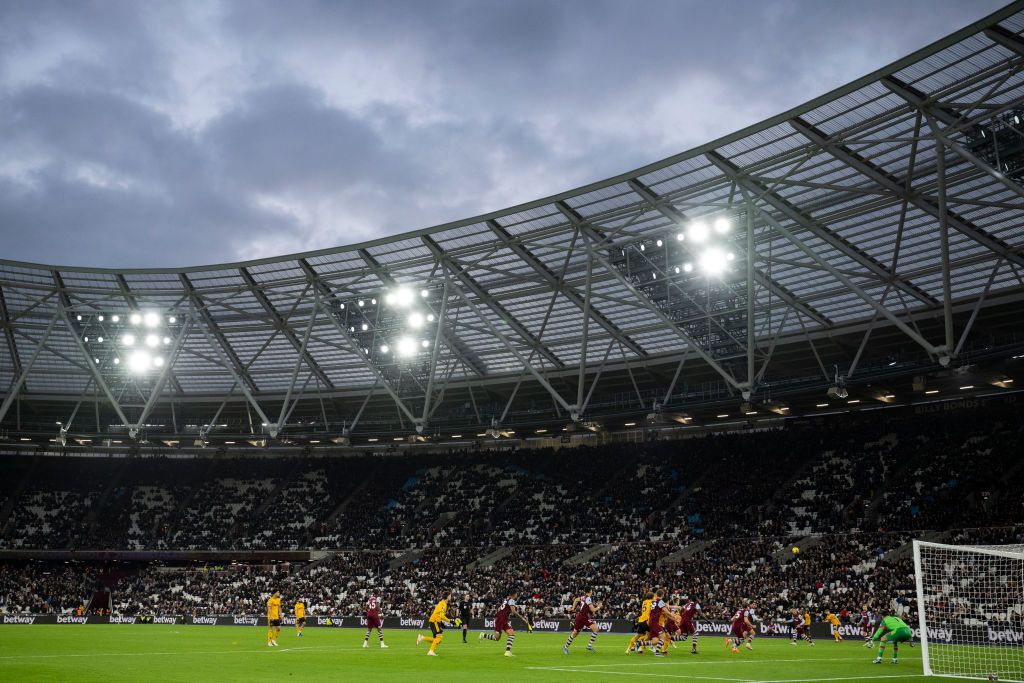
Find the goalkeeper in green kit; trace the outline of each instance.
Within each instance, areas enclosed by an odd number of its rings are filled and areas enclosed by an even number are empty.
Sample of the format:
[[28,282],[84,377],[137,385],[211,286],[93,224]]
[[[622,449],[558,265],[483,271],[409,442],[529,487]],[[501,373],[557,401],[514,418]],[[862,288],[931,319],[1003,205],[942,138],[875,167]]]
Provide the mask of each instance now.
[[892,664],[896,664],[898,660],[898,643],[903,642],[912,643],[913,633],[911,629],[901,618],[893,616],[887,616],[882,619],[879,627],[872,636],[872,641],[878,641],[880,645],[877,656],[872,662],[876,664],[881,663],[884,654],[886,643],[891,642],[893,646]]

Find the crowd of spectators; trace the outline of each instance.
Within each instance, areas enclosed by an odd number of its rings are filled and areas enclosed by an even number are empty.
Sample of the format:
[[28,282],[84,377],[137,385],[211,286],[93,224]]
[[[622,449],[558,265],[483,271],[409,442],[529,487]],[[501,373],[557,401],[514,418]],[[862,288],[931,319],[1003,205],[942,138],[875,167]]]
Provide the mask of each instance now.
[[[925,531],[957,543],[1020,542],[1024,469],[1017,453],[1024,437],[1020,410],[1011,406],[957,415],[849,416],[750,434],[715,434],[674,441],[548,450],[440,454],[420,457],[153,459],[38,458],[34,463],[0,463],[0,473],[22,476],[8,520],[0,520],[0,547],[19,549],[327,549],[331,558],[308,565],[136,566],[111,582],[114,609],[127,613],[259,612],[271,588],[309,601],[311,614],[358,614],[371,591],[381,597],[389,614],[419,614],[446,588],[469,593],[481,615],[514,590],[537,616],[557,616],[583,588],[593,588],[613,616],[631,616],[644,590],[660,585],[698,597],[709,616],[724,617],[743,599],[758,599],[767,618],[790,606],[856,611],[863,605],[901,610],[912,602],[913,576],[904,546]],[[60,591],[61,568],[30,565],[1,565],[2,608],[64,610],[81,601],[89,576]]]

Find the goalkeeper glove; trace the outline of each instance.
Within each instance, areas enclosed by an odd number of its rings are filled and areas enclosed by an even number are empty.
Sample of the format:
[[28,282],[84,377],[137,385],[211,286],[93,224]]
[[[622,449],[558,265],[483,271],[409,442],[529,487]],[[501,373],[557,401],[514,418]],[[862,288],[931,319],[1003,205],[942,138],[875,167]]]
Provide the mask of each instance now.
[[463,622],[461,618],[456,618],[454,622],[456,627],[461,627]]

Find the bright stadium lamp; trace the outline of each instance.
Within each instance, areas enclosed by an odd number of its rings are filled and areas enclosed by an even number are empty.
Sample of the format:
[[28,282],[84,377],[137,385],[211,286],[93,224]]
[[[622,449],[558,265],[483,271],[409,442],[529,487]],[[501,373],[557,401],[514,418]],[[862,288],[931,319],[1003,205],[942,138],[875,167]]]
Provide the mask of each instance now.
[[684,263],[683,268],[684,272],[688,273],[692,272],[693,268],[693,267],[692,263],[686,262],[688,263]]
[[129,347],[133,346],[135,342],[135,336],[129,333],[125,333],[122,337],[121,341],[124,346]]
[[393,305],[403,308],[407,308],[412,304],[414,297],[412,290],[407,287],[400,287],[391,293],[392,301]]
[[118,315],[113,315],[112,318],[112,322],[117,323],[121,322],[120,321],[120,316]]
[[721,217],[716,219],[714,223],[714,229],[716,233],[720,235],[724,235],[729,233],[731,229],[731,224],[728,219]]
[[137,325],[141,324],[142,320],[142,316],[137,313],[133,313],[130,317],[130,323],[137,326]]
[[423,348],[427,348],[430,346],[430,342],[425,339],[421,341],[421,345]]
[[389,346],[386,344],[382,344],[380,347],[380,352],[386,355],[389,351]]
[[162,367],[164,363],[164,358],[162,357],[158,356],[153,359],[153,362],[154,366],[158,367]]
[[128,355],[128,367],[133,372],[141,373],[146,371],[150,368],[152,361],[151,355],[146,350],[137,350]]
[[160,317],[157,313],[153,312],[148,312],[143,315],[143,320],[146,326],[150,328],[154,328],[158,326],[160,322]]
[[728,267],[728,259],[726,254],[721,250],[715,247],[710,247],[702,253],[699,259],[699,264],[702,271],[709,276],[717,276],[722,274]]
[[423,288],[420,292],[421,298],[428,298],[429,296],[429,290]]
[[697,243],[701,243],[707,240],[709,233],[707,224],[701,221],[697,221],[690,224],[687,231],[689,239]]
[[146,346],[153,348],[157,347],[159,345],[160,341],[158,336],[154,334],[150,334],[146,336],[145,341]]
[[398,341],[397,348],[398,354],[402,356],[410,356],[416,353],[416,345],[414,340],[409,337],[403,337]]
[[424,316],[418,312],[414,312],[409,316],[408,323],[412,328],[417,329],[421,328],[424,324]]

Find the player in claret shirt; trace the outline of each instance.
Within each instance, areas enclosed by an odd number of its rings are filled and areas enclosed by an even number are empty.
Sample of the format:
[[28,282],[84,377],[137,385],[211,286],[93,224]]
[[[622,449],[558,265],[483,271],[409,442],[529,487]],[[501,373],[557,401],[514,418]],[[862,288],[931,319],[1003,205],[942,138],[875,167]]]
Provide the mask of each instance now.
[[811,639],[809,624],[805,622],[805,618],[799,612],[797,608],[790,609],[790,625],[793,632],[791,645],[796,646],[800,638],[804,639],[811,646],[815,645],[812,638]]
[[570,646],[575,638],[582,630],[587,629],[591,630],[592,634],[586,649],[592,653],[598,632],[598,627],[591,617],[601,608],[603,603],[594,603],[592,597],[592,589],[584,591],[584,595],[575,599],[570,610],[570,614],[578,609],[573,628],[563,648],[564,654],[568,655]]
[[701,605],[688,596],[682,596],[683,603],[679,610],[679,615],[678,636],[681,641],[685,641],[687,637],[691,637],[691,654],[698,654],[698,633],[695,621],[698,615],[702,615],[702,610]]
[[367,610],[366,619],[367,629],[364,637],[363,648],[367,648],[372,629],[376,628],[381,648],[388,648],[384,641],[382,630],[382,621],[380,613],[381,604],[381,600],[379,596],[371,595],[367,602]]
[[528,620],[519,612],[516,605],[517,593],[512,593],[502,604],[496,615],[493,633],[481,633],[478,639],[486,639],[494,641],[498,641],[503,633],[507,636],[504,656],[509,657],[514,656],[511,651],[515,636],[515,632],[511,625],[510,619],[513,615],[519,618],[526,624]]
[[750,603],[749,607],[741,607],[734,613],[731,620],[730,637],[727,642],[731,641],[731,650],[734,654],[739,652],[739,646],[746,639],[745,647],[749,650],[753,650],[751,640],[748,636],[753,633],[754,627],[751,618],[752,612],[756,607],[756,603]]

